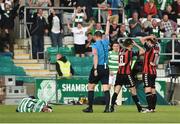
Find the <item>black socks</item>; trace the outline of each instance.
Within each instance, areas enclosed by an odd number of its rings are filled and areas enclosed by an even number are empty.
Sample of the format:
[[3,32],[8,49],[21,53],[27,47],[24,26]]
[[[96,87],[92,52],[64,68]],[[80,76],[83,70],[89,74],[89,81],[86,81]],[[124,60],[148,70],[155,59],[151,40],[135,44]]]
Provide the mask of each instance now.
[[118,95],[115,91],[112,97],[111,104],[111,106],[114,106]]
[[132,95],[133,100],[135,103],[138,109],[138,111],[142,110],[142,107],[141,106],[138,98],[137,95]]
[[110,98],[110,94],[109,89],[108,91],[104,91],[105,100],[106,108],[104,109],[109,109]]
[[94,91],[88,91],[88,104],[90,109],[92,109],[94,98]]

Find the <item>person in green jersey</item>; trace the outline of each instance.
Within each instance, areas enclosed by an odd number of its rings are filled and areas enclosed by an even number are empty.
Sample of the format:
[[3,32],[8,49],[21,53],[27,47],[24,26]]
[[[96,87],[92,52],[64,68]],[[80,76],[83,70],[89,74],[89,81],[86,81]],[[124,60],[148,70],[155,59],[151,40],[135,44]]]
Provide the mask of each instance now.
[[[118,42],[113,42],[112,46],[112,50],[110,51],[109,52],[108,58],[109,70],[110,71],[109,75],[109,79],[110,93],[111,99],[114,92],[114,88],[116,77],[116,76],[118,69],[118,65],[119,51],[120,46]],[[122,95],[118,95],[119,97]]]
[[43,101],[44,100],[37,99],[30,97],[26,98],[23,98],[19,105],[18,106],[16,110],[16,112],[52,112],[52,108],[49,106],[48,106],[47,102]]
[[115,83],[116,76],[118,69],[118,59],[119,55],[118,57],[119,48],[120,46],[118,42],[113,42],[112,47],[112,51],[109,51],[108,62],[110,71],[109,76],[109,82],[110,86],[114,85]]

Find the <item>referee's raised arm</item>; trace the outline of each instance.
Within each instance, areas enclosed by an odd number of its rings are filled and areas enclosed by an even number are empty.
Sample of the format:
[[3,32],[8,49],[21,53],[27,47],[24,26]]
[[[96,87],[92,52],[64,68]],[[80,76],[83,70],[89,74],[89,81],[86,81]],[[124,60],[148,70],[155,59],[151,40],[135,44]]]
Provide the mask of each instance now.
[[110,27],[110,15],[108,15],[106,25],[106,29],[105,34],[106,36],[109,35]]

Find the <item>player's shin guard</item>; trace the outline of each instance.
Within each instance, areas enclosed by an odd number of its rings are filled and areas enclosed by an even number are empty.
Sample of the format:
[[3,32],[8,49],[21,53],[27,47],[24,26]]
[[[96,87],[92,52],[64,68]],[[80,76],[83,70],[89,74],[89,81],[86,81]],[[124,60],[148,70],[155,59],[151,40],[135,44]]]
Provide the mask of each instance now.
[[152,104],[152,109],[155,109],[157,100],[157,95],[156,94],[152,94],[152,100],[153,106]]
[[104,109],[109,110],[110,97],[110,93],[109,90],[108,91],[104,91],[105,100],[106,108]]
[[146,95],[146,99],[148,104],[148,108],[149,110],[152,109],[152,96],[151,92],[147,92]]
[[88,91],[88,104],[90,109],[92,109],[94,98],[94,91]]
[[114,106],[118,95],[115,91],[112,97],[111,104],[111,106],[115,107]]
[[142,108],[141,106],[138,98],[137,95],[132,95],[133,100],[135,103],[139,112],[143,109]]

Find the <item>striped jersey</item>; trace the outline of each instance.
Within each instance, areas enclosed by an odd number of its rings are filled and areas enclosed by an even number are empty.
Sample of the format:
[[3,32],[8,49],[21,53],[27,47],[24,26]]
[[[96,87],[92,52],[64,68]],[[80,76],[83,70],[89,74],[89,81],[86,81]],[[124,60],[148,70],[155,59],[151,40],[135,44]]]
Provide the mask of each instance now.
[[133,50],[129,51],[128,49],[122,48],[121,50],[120,48],[119,55],[119,65],[118,74],[129,74],[127,75],[131,74],[131,68],[132,60],[134,56],[138,56],[139,54],[139,52],[131,51]]
[[115,75],[117,73],[118,69],[118,59],[119,55],[117,54],[120,52],[110,51],[109,50],[108,60],[108,64],[110,71],[112,71]]
[[41,112],[44,106],[48,105],[47,104],[45,101],[37,99],[28,98],[24,98],[20,103],[17,109],[18,112]]
[[154,47],[153,45],[152,47],[145,43],[144,46],[146,50],[145,53],[144,58],[143,73],[146,74],[151,74],[156,75],[156,64],[158,63],[159,57],[160,48],[157,43]]

